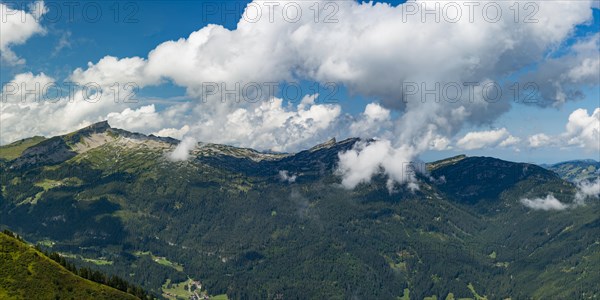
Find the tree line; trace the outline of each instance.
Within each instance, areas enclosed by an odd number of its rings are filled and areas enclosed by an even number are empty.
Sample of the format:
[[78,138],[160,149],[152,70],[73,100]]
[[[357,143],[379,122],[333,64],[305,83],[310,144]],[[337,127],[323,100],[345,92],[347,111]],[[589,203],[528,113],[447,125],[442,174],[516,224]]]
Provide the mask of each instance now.
[[[107,275],[97,270],[93,270],[88,267],[84,267],[78,268],[59,254],[55,252],[48,252],[38,246],[40,245],[35,245],[35,249],[42,253],[47,257],[56,262],[71,272],[85,279],[114,288],[145,300],[151,300],[158,299],[153,295],[148,293],[141,287],[130,283],[118,276],[114,275]],[[5,229],[3,233],[22,242],[25,242],[19,235]]]

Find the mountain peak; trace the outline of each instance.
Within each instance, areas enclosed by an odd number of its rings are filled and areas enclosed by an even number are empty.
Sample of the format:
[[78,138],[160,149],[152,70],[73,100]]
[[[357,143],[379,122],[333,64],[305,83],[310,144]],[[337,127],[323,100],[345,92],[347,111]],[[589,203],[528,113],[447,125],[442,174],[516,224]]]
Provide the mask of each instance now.
[[429,170],[430,171],[449,165],[456,163],[468,157],[462,153],[461,155],[459,155],[444,159],[432,162],[427,164],[427,166]]
[[80,130],[78,131],[92,132],[99,133],[107,131],[108,129],[112,129],[107,120],[105,120],[93,124],[83,128]]
[[309,151],[314,151],[325,148],[330,148],[335,145],[336,145],[336,138],[334,137],[323,143],[316,145],[309,149]]
[[[111,127],[107,120],[98,122],[71,133],[66,135],[65,136],[71,146],[80,143],[85,139],[93,138],[92,140],[96,139],[96,141],[86,141],[91,145],[97,144],[96,146],[112,140],[116,140],[120,137],[122,137],[129,141],[135,140],[137,144],[143,144],[146,142],[152,142],[165,143],[171,145],[179,144],[178,140],[168,137],[159,137],[151,134],[149,135],[144,134]],[[86,149],[90,145],[85,145]]]
[[80,142],[83,137],[88,137],[95,134],[102,134],[107,132],[113,130],[107,120],[95,123],[88,126],[67,134],[63,136],[69,144],[75,144]]

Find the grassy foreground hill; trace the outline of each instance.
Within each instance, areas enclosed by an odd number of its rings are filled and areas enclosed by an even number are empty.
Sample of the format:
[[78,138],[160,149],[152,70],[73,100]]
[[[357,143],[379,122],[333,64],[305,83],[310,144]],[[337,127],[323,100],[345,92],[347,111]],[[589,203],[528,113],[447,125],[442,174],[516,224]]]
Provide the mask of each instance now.
[[118,299],[139,299],[131,295],[104,285],[84,279],[72,273],[31,246],[15,238],[4,233],[0,233],[0,299]]
[[[404,185],[396,185],[391,194],[381,174],[351,190],[343,188],[336,169],[339,153],[351,149],[358,140],[331,141],[298,153],[274,154],[222,145],[199,143],[187,161],[170,161],[167,156],[178,144],[177,140],[143,135],[112,128],[103,122],[66,135],[49,138],[23,149],[10,148],[9,158],[2,159],[5,148],[0,147],[0,222],[32,241],[73,258],[80,266],[91,267],[126,278],[165,298],[188,297],[195,292],[241,299],[419,299],[435,296],[439,299],[597,299],[600,295],[597,283],[600,278],[600,204],[596,199],[583,206],[571,206],[577,187],[550,171],[534,165],[510,162],[488,157],[456,157],[428,164],[428,172],[416,174],[418,189],[409,189]],[[545,199],[550,193],[567,208],[560,210],[535,210],[523,205],[521,199]]]

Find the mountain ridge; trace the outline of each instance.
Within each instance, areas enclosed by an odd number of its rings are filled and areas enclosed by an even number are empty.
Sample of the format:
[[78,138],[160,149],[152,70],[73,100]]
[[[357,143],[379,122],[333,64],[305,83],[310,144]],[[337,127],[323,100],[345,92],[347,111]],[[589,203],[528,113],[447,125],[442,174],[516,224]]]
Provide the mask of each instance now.
[[[28,148],[28,155],[37,161],[10,168],[19,160],[0,160],[0,222],[31,241],[51,245],[52,250],[73,255],[81,266],[96,264],[98,268],[131,280],[156,294],[167,295],[192,279],[212,294],[226,294],[232,298],[275,298],[279,293],[294,298],[364,298],[397,299],[408,292],[418,299],[434,296],[474,297],[474,292],[492,298],[588,298],[581,295],[597,295],[595,268],[598,264],[596,253],[600,240],[593,234],[600,224],[600,205],[595,201],[561,210],[542,211],[523,206],[522,199],[543,199],[551,193],[561,203],[571,204],[575,196],[575,185],[562,179],[553,172],[531,164],[517,163],[486,157],[457,156],[428,164],[429,173],[416,173],[418,190],[399,185],[390,193],[385,175],[379,174],[351,190],[343,188],[337,169],[338,153],[351,149],[359,140],[330,141],[296,153],[261,153],[251,149],[200,143],[191,152],[191,158],[182,162],[171,161],[165,154],[175,149],[176,143],[138,136],[108,135],[113,131],[101,124],[86,131],[47,140],[71,151],[74,156],[62,161],[48,159],[48,146]],[[577,286],[566,285],[565,281],[577,282]]]
[[582,160],[572,160],[558,163],[550,165],[543,165],[543,167],[554,172],[558,174],[565,179],[572,182],[589,181],[595,181],[600,180],[600,162],[592,159],[584,159]]
[[[72,145],[88,141],[84,140],[94,134],[106,134],[113,137],[118,136],[143,141],[145,140],[168,144],[172,146],[180,143],[180,140],[170,137],[164,137],[140,133],[112,127],[106,119],[92,124],[67,134],[50,137],[36,136],[26,138],[1,146],[0,147],[0,158],[9,161],[13,160],[23,155],[28,156],[44,154],[49,154],[46,151],[40,150],[35,146],[44,146],[56,151],[73,150],[78,153],[86,151],[90,147],[82,147],[78,149],[73,149]],[[210,154],[230,154],[234,156],[244,153],[256,158],[256,154],[268,157],[280,157],[292,156],[307,151],[315,151],[324,148],[332,148],[349,143],[354,144],[362,139],[351,137],[338,142],[335,137],[306,149],[295,152],[274,152],[267,150],[262,151],[250,148],[206,142],[198,142],[192,153],[205,155]],[[575,159],[551,164],[534,164],[556,172],[561,165],[576,164],[587,164],[600,166],[600,161],[592,159]],[[428,169],[435,168],[434,166],[444,163],[450,163],[451,160],[460,160],[466,157],[486,157],[484,156],[468,156],[463,154],[453,156],[426,163]],[[55,161],[60,162],[62,158],[70,156],[64,153],[61,155],[57,155]],[[61,149],[65,146],[57,139],[62,139],[72,149]],[[8,153],[11,148],[18,148],[23,145],[27,147],[14,151],[14,153]],[[209,151],[198,151],[201,147]],[[364,139],[369,142],[375,141],[371,139]],[[29,148],[35,148],[28,151]]]

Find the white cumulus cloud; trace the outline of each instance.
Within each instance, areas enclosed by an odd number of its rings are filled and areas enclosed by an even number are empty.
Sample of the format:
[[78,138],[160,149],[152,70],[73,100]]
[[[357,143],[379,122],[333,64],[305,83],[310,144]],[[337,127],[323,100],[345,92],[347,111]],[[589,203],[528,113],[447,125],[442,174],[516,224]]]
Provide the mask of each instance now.
[[1,60],[11,65],[24,64],[25,60],[16,55],[10,47],[23,44],[31,37],[37,34],[46,34],[46,29],[40,23],[40,18],[48,11],[43,1],[38,1],[31,4],[26,8],[22,6],[20,7],[14,7],[8,4],[0,3],[1,24],[0,29],[0,60]]
[[143,106],[138,109],[133,109],[127,108],[118,113],[112,112],[107,115],[107,119],[111,125],[117,128],[126,128],[129,130],[138,131],[150,128],[160,128],[162,124],[160,124],[161,119],[155,109],[155,105],[146,105],[148,106]]
[[600,151],[600,108],[596,108],[592,114],[588,114],[588,111],[584,109],[578,109],[570,114],[564,135],[567,140],[567,144],[585,148],[591,151]]
[[489,147],[501,146],[504,147],[514,145],[519,142],[519,139],[511,135],[506,128],[501,128],[501,129],[485,131],[471,132],[468,133],[457,141],[457,147],[467,150],[479,149]]
[[529,146],[533,148],[537,148],[545,146],[551,144],[551,139],[548,135],[541,133],[530,136],[528,139]]
[[192,127],[190,133],[212,142],[239,145],[264,150],[283,151],[293,149],[300,149],[308,144],[314,144],[320,141],[329,139],[331,133],[341,112],[341,107],[336,104],[315,104],[314,100],[317,95],[308,95],[296,107],[284,106],[282,98],[273,98],[269,101],[263,102],[253,108],[238,108],[232,111],[220,112],[224,115],[220,117],[215,114],[202,114],[200,119]]
[[178,129],[176,128],[165,128],[153,133],[154,135],[164,137],[169,137],[177,139],[182,139],[182,138],[185,134],[189,132],[190,128],[188,125],[185,125]]
[[585,109],[580,108],[572,112],[569,117],[563,133],[555,136],[551,136],[541,133],[533,135],[528,138],[529,147],[534,148],[538,148],[546,146],[575,147],[579,147],[591,152],[596,152],[600,151],[600,108],[596,108],[591,114]]
[[365,108],[364,112],[360,115],[358,119],[350,125],[350,131],[353,136],[358,137],[371,138],[376,137],[385,130],[389,130],[391,126],[390,115],[390,110],[383,107],[377,103],[369,103]]
[[[379,140],[367,144],[363,142],[359,142],[353,149],[339,154],[339,162],[338,171],[344,175],[342,185],[347,188],[352,188],[361,183],[369,182],[373,174],[382,173],[388,176],[389,179],[387,185],[391,193],[394,182],[401,183],[414,183],[415,175],[414,170],[411,165],[411,160],[414,156],[414,149],[406,148],[395,149],[389,140]],[[415,185],[413,184],[410,189],[416,189]]]

